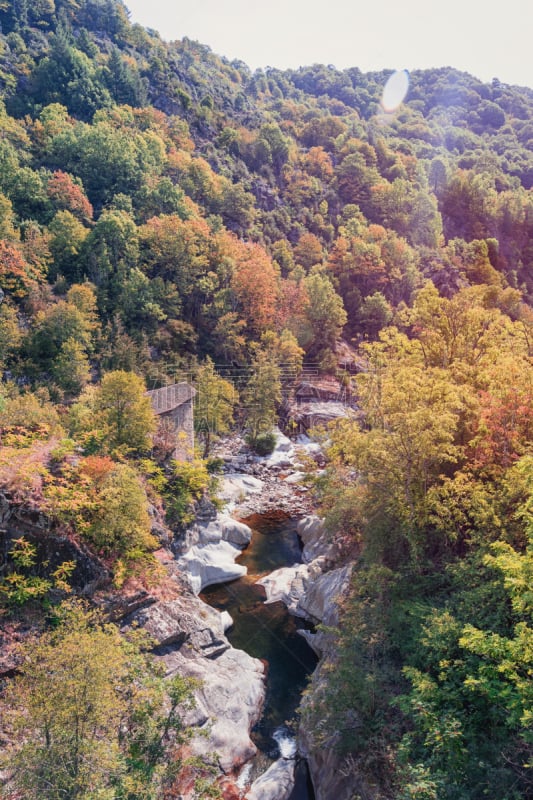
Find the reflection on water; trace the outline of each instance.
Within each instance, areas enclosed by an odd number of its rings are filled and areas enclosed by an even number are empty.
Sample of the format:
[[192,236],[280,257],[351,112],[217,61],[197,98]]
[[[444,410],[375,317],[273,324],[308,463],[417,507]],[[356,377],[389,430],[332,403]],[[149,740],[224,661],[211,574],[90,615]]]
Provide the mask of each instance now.
[[263,716],[252,733],[252,737],[260,751],[270,758],[279,758],[280,747],[273,735],[282,725],[288,737],[292,732],[291,723],[308,677],[316,665],[316,656],[297,631],[301,628],[309,628],[306,622],[290,615],[282,603],[264,604],[265,594],[263,588],[254,584],[256,580],[278,568],[301,562],[301,552],[295,521],[287,518],[255,516],[244,521],[253,529],[252,542],[237,561],[248,567],[248,575],[236,581],[206,588],[201,597],[216,609],[229,611],[235,624],[226,634],[232,645],[267,663],[267,692]]

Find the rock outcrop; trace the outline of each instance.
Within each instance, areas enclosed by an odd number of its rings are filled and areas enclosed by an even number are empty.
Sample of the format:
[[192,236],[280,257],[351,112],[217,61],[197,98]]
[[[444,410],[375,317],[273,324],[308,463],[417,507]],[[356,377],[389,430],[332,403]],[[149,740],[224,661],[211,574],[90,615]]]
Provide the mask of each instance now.
[[109,583],[110,573],[102,560],[80,539],[53,522],[49,517],[38,509],[15,502],[8,494],[0,492],[0,554],[7,554],[11,549],[15,540],[25,536],[36,547],[38,564],[46,565],[44,576],[48,576],[64,562],[71,561],[76,565],[69,580],[72,587],[80,594],[89,595],[98,588]]
[[309,582],[304,593],[299,602],[299,608],[309,619],[321,622],[328,626],[336,625],[338,621],[338,611],[337,602],[347,589],[352,569],[352,564],[320,574],[315,580]]
[[193,753],[207,760],[213,759],[226,774],[232,772],[255,755],[257,750],[250,738],[249,732],[260,716],[264,699],[264,667],[261,661],[253,658],[243,651],[229,647],[214,659],[203,657],[191,658],[191,652],[170,651],[163,656],[169,678],[175,673],[198,679],[202,684],[195,693],[196,707],[184,721],[188,724],[196,725],[205,735],[196,736],[190,745]]
[[258,580],[257,584],[264,587],[266,595],[266,604],[282,601],[292,615],[311,619],[305,610],[300,607],[300,601],[305,594],[311,582],[321,574],[321,565],[318,560],[310,564],[296,564],[290,567],[283,567]]
[[326,533],[323,519],[315,515],[307,515],[298,521],[297,528],[297,532],[302,542],[303,547],[302,554],[303,563],[309,563],[318,558],[323,557],[329,561],[334,559],[336,554],[336,549],[335,544]]
[[228,620],[221,614],[190,593],[167,602],[158,602],[136,611],[124,620],[124,627],[141,626],[153,637],[155,656],[164,662],[168,678],[176,674],[197,678],[201,682],[195,693],[196,704],[183,721],[198,728],[200,734],[191,741],[192,753],[206,759],[214,759],[223,772],[230,773],[251,758],[257,751],[248,734],[260,715],[264,699],[264,665],[244,652],[233,649],[223,633]]
[[247,573],[246,567],[236,564],[235,560],[241,553],[240,549],[224,541],[202,546],[194,546],[178,560],[179,567],[186,575],[193,593],[198,594],[207,586],[240,578]]
[[[352,569],[351,564],[334,570],[330,568],[336,553],[335,543],[330,540],[324,528],[323,520],[310,514],[299,521],[297,529],[303,543],[303,557],[304,563],[278,569],[256,582],[264,587],[268,603],[280,601],[284,603],[292,615],[304,618],[316,624],[323,623],[330,628],[338,623],[337,601],[347,589]],[[299,632],[320,657],[322,653],[324,641],[323,634],[303,630]]]
[[[339,619],[338,600],[342,599],[348,588],[353,565],[349,563],[340,567],[332,568],[338,557],[336,545],[328,536],[322,521],[318,517],[310,515],[300,520],[297,529],[303,543],[303,563],[275,571],[257,582],[264,586],[268,602],[283,601],[292,614],[304,617],[315,623],[322,623],[328,628],[337,626]],[[361,778],[339,758],[333,747],[318,746],[310,732],[300,725],[298,736],[299,753],[307,760],[317,800],[352,800],[357,783]],[[310,687],[303,701],[303,709],[308,704],[313,705],[313,693],[320,695],[327,674],[334,666],[327,643],[329,634],[320,630],[316,632],[301,630],[300,633],[321,659],[311,681]],[[274,777],[277,763],[254,784],[247,796],[251,800],[269,800],[279,797],[269,779],[269,772]],[[362,787],[361,796],[366,796],[366,787]]]
[[323,376],[304,374],[295,388],[294,395],[289,402],[285,415],[300,432],[306,432],[317,426],[325,426],[330,422],[341,418],[355,416],[357,412],[355,402],[349,386],[342,383],[332,376]]
[[251,475],[239,473],[225,473],[221,481],[217,493],[219,498],[225,503],[228,510],[232,510],[249,495],[261,494],[264,489],[264,481]]
[[328,747],[318,747],[307,734],[306,730],[301,730],[299,738],[299,748],[302,755],[307,761],[313,785],[316,800],[352,800],[357,797],[374,798],[375,794],[369,787],[365,785],[361,778],[344,759],[340,758],[335,749],[335,742],[330,742]]
[[342,402],[330,402],[313,402],[301,403],[291,409],[292,418],[304,431],[308,431],[313,428],[319,426],[324,426],[335,420],[355,416],[355,411]]
[[213,519],[197,523],[185,532],[175,543],[175,548],[180,554],[176,564],[186,577],[193,592],[198,595],[206,586],[239,578],[246,574],[246,568],[235,563],[243,548],[249,543],[252,533],[250,528],[242,522],[238,522],[228,515],[217,513]]
[[[318,517],[310,515],[299,521],[297,529],[303,543],[303,558],[304,562],[294,574],[291,581],[280,598],[285,602],[285,596],[293,612],[328,627],[335,627],[339,620],[338,602],[347,591],[353,567],[351,563],[334,569],[330,568],[338,556],[336,545],[328,536],[322,521]],[[339,757],[333,747],[318,746],[314,740],[311,732],[300,726],[298,737],[299,752],[307,761],[317,800],[350,800],[357,795],[366,796],[365,791],[356,792],[358,779]],[[303,709],[308,704],[313,705],[313,693],[320,694],[326,674],[335,666],[328,652],[328,634],[322,631],[312,632],[303,630],[299,632],[321,659],[313,675],[309,689],[303,701]],[[282,592],[281,575],[270,587],[270,592]]]
[[294,785],[295,763],[294,759],[290,759],[280,758],[271,765],[268,770],[259,777],[252,785],[245,796],[245,800],[287,800],[290,796]]

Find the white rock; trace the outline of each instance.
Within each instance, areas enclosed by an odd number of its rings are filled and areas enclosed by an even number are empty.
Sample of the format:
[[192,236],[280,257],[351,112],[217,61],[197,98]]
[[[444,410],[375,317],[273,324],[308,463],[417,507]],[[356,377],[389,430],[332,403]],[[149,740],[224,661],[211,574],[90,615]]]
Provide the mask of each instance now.
[[318,443],[313,441],[306,435],[302,434],[297,437],[296,442],[296,451],[299,453],[304,453],[309,456],[318,456],[323,454],[322,446]]
[[276,442],[275,449],[280,452],[290,452],[294,449],[292,441],[287,437],[276,427],[273,432],[276,438]]
[[258,494],[262,492],[264,487],[264,482],[257,478],[248,475],[236,473],[228,473],[223,476],[217,493],[219,498],[227,503],[238,503],[243,501],[247,497],[252,494]]
[[294,786],[295,778],[295,761],[282,758],[274,762],[266,772],[255,781],[245,796],[246,800],[288,800]]
[[309,563],[320,556],[324,556],[328,558],[333,558],[335,549],[335,543],[329,540],[324,528],[324,521],[316,515],[309,515],[300,519],[297,525],[297,532],[303,544],[302,558],[305,563]]
[[286,483],[291,484],[296,484],[301,482],[306,476],[306,472],[297,471],[288,476],[284,479]]
[[267,598],[264,603],[268,604],[280,601],[284,603],[291,614],[306,617],[308,613],[300,607],[300,600],[304,596],[309,583],[321,574],[324,563],[322,559],[318,559],[312,564],[296,564],[291,567],[283,567],[258,580],[257,584],[264,587]]
[[209,643],[217,650],[222,646],[229,649],[229,644],[223,635],[223,626],[220,612],[206,604],[200,598],[184,595],[173,600],[167,601],[160,601],[136,610],[125,619],[124,626],[125,630],[132,626],[141,626],[147,631],[158,646],[176,645],[181,646],[185,643],[198,653],[206,653],[205,643]]
[[215,753],[223,771],[229,772],[246,762],[256,754],[256,748],[249,736],[249,731],[259,719],[264,701],[264,667],[261,661],[253,658],[243,651],[230,648],[215,659],[186,657],[179,651],[163,656],[169,678],[175,674],[196,678],[202,683],[195,692],[196,708],[184,715],[184,724],[201,726],[205,734],[194,737],[189,744],[193,754],[205,759]]
[[197,594],[204,588],[215,583],[221,583],[241,577],[247,573],[247,568],[234,563],[243,548],[251,541],[252,531],[246,524],[237,521],[228,515],[218,513],[216,518],[205,524],[196,525],[187,532],[186,544],[191,544],[176,561],[180,570],[185,573],[193,592]]
[[224,541],[242,549],[248,545],[251,539],[252,533],[251,529],[245,524],[234,519],[230,515],[218,513],[216,518],[205,525],[198,526],[198,534],[196,544],[203,545],[214,544]]
[[281,432],[278,428],[274,428],[272,432],[274,434],[276,442],[273,452],[269,455],[265,457],[256,457],[258,461],[268,468],[277,467],[285,468],[290,467],[295,456],[295,451],[292,441]]
[[327,625],[335,625],[338,621],[338,613],[336,601],[341,597],[348,585],[352,569],[352,564],[338,569],[327,572],[319,576],[309,584],[299,602],[299,608],[301,612],[313,619],[323,622]]
[[221,622],[223,631],[225,632],[232,627],[234,623],[233,619],[230,614],[226,611],[222,611],[220,614]]
[[240,554],[240,549],[225,541],[221,541],[217,544],[213,543],[203,546],[194,546],[178,559],[178,566],[185,574],[194,593],[199,594],[203,588],[216,583],[221,583],[239,578],[247,574],[247,567],[233,563]]
[[304,581],[308,574],[308,565],[296,564],[291,567],[284,567],[274,571],[266,576],[258,580],[256,583],[264,587],[267,598],[265,602],[268,604],[280,601],[283,602],[292,614],[297,607],[300,595],[304,593]]
[[220,530],[222,540],[243,549],[248,545],[251,540],[252,534],[251,528],[245,524],[234,519],[228,515],[219,514],[216,521]]
[[249,543],[252,533],[250,528],[243,523],[234,519],[227,513],[217,513],[215,517],[206,521],[194,523],[180,538],[179,545],[182,553],[186,553],[191,548],[196,545],[216,544],[221,541],[226,541],[239,547],[244,548]]

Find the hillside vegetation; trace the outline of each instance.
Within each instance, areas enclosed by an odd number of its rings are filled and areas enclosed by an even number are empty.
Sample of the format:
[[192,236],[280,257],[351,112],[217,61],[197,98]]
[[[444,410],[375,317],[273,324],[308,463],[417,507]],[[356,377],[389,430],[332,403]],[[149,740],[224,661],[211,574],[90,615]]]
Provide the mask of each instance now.
[[[117,591],[131,579],[153,585],[160,577],[150,513],[165,506],[168,522],[177,527],[189,521],[191,505],[211,484],[210,442],[237,419],[259,451],[277,418],[286,382],[308,366],[354,387],[364,422],[343,421],[329,432],[328,466],[315,491],[332,534],[348,535],[358,559],[339,630],[332,633],[333,670],[307,704],[302,720],[322,747],[334,740],[348,767],[366,776],[377,797],[405,800],[521,800],[533,796],[531,734],[533,658],[531,589],[533,541],[533,89],[486,83],[451,68],[412,72],[407,100],[394,112],[385,112],[379,102],[390,71],[369,74],[323,66],[252,71],[189,40],[167,43],[155,32],[130,23],[126,6],[115,0],[6,0],[0,6],[0,491],[13,506],[44,512],[53,527],[102,560]],[[12,547],[0,578],[0,596],[6,621],[28,609],[40,618],[76,588],[71,561],[49,565],[32,542],[22,537]],[[197,384],[203,458],[169,464],[165,436],[153,437],[156,422],[144,392],[179,377]],[[173,779],[143,750],[141,779],[117,725],[105,734],[118,748],[111,773],[95,763],[89,788],[77,774],[62,797],[169,798]],[[75,611],[40,647],[46,656],[70,643],[69,618],[84,638],[93,635],[110,648],[114,634]],[[342,336],[356,349],[365,368],[356,378],[339,368],[335,345]],[[42,783],[27,778],[8,797],[43,797]],[[15,693],[22,718],[25,672]],[[144,702],[160,709],[160,688]]]

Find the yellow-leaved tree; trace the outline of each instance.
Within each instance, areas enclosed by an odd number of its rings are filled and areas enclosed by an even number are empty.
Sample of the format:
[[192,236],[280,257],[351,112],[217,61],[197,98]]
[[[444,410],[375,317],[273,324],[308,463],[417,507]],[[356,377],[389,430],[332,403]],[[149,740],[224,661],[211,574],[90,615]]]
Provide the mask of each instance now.
[[175,751],[191,734],[181,721],[181,713],[192,708],[194,681],[179,677],[165,683],[156,665],[147,654],[148,640],[137,632],[125,637],[114,624],[105,623],[97,612],[85,610],[79,603],[72,602],[59,608],[56,627],[26,642],[20,649],[21,661],[16,678],[10,681],[0,699],[3,734],[11,743],[1,764],[7,770],[2,796],[30,800],[88,800],[133,797],[155,800],[172,780],[179,763],[173,763],[170,775],[167,770],[169,749]]

